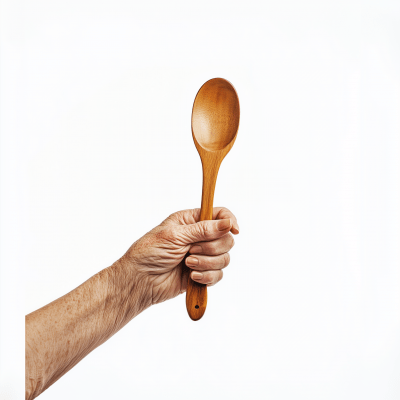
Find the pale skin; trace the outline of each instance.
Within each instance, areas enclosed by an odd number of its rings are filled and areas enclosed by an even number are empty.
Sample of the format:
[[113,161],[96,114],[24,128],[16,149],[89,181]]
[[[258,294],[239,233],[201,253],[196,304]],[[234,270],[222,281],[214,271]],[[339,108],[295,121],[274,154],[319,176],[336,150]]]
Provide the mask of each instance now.
[[[213,221],[198,222],[201,210],[196,209],[180,211],[171,215],[159,225],[135,242],[122,257],[111,266],[101,271],[78,287],[62,297],[26,316],[26,400],[35,398],[60,378],[94,349],[106,341],[140,313],[152,305],[171,299],[186,291],[189,269],[193,269],[189,278],[212,287],[222,279],[223,269],[230,263],[229,252],[235,243],[231,234],[239,234],[239,228],[235,216],[226,208],[216,207],[213,211]],[[191,254],[184,260],[185,254]]]

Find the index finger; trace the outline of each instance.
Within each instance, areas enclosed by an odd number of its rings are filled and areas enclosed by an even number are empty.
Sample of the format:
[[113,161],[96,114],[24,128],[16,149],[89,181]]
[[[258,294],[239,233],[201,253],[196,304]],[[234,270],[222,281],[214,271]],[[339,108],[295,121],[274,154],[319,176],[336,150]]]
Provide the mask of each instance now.
[[[174,224],[184,225],[193,224],[199,222],[200,218],[201,209],[199,207],[194,209],[189,209],[176,212],[172,214],[165,220],[160,225],[176,225]],[[232,227],[230,231],[235,235],[239,233],[239,228],[236,217],[230,210],[225,207],[213,207],[213,220],[226,219],[231,219],[232,223]]]

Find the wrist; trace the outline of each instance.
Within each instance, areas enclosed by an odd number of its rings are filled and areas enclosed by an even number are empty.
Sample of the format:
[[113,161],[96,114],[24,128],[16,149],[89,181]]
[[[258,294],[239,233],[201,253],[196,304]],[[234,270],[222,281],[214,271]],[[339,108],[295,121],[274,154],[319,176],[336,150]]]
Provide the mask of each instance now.
[[116,323],[122,327],[132,319],[146,309],[152,305],[152,291],[149,278],[132,265],[131,261],[127,262],[123,257],[110,267],[106,269],[108,277],[108,299],[107,303],[113,308],[116,314]]

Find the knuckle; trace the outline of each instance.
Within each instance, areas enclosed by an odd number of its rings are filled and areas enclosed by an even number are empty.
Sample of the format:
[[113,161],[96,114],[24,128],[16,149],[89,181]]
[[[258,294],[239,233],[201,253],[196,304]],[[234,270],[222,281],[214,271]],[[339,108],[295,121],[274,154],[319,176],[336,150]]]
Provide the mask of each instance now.
[[204,221],[203,224],[203,229],[205,234],[208,234],[212,232],[212,229],[210,225],[207,221]]
[[224,211],[230,218],[235,219],[235,217],[231,210],[225,207],[224,206]]
[[203,234],[203,229],[201,225],[199,224],[197,225],[195,225],[192,230],[191,233],[194,237],[198,237],[199,236],[201,237]]
[[208,221],[203,221],[198,224],[200,232],[203,236],[207,237],[212,231],[212,229]]
[[222,207],[220,211],[221,212],[227,213],[231,213],[229,209],[226,207]]
[[229,253],[225,253],[224,256],[224,267],[227,267],[229,265],[230,261],[230,257]]

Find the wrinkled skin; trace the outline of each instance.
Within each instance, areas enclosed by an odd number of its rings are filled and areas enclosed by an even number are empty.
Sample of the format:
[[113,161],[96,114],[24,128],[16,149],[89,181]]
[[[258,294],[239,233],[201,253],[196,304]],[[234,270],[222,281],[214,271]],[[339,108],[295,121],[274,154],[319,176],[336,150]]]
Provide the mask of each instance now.
[[[186,291],[189,272],[189,266],[193,271],[190,277],[196,281],[210,286],[214,285],[222,279],[223,275],[222,269],[228,266],[230,259],[228,251],[234,246],[233,236],[229,233],[238,234],[239,228],[235,217],[227,208],[214,208],[213,220],[226,220],[226,228],[220,231],[217,226],[223,221],[205,221],[198,223],[201,209],[192,209],[177,212],[171,215],[164,221],[133,244],[126,254],[120,259],[123,264],[134,268],[143,275],[148,277],[152,290],[152,303],[155,304],[172,298]],[[189,252],[191,256],[184,260],[185,255]],[[199,261],[197,265],[192,262],[195,258]]]
[[[190,274],[191,279],[210,286],[215,284],[222,279],[222,271],[229,263],[229,251],[234,243],[231,233],[237,234],[239,230],[235,216],[226,208],[214,208],[213,220],[199,222],[200,209],[180,211],[171,215],[164,221],[133,244],[127,252],[111,266],[104,269],[67,294],[26,316],[26,399],[33,399],[49,387],[97,347],[106,341],[140,313],[152,305],[173,298],[186,290],[189,273],[188,265],[193,270]],[[189,257],[184,258],[189,251]]]

